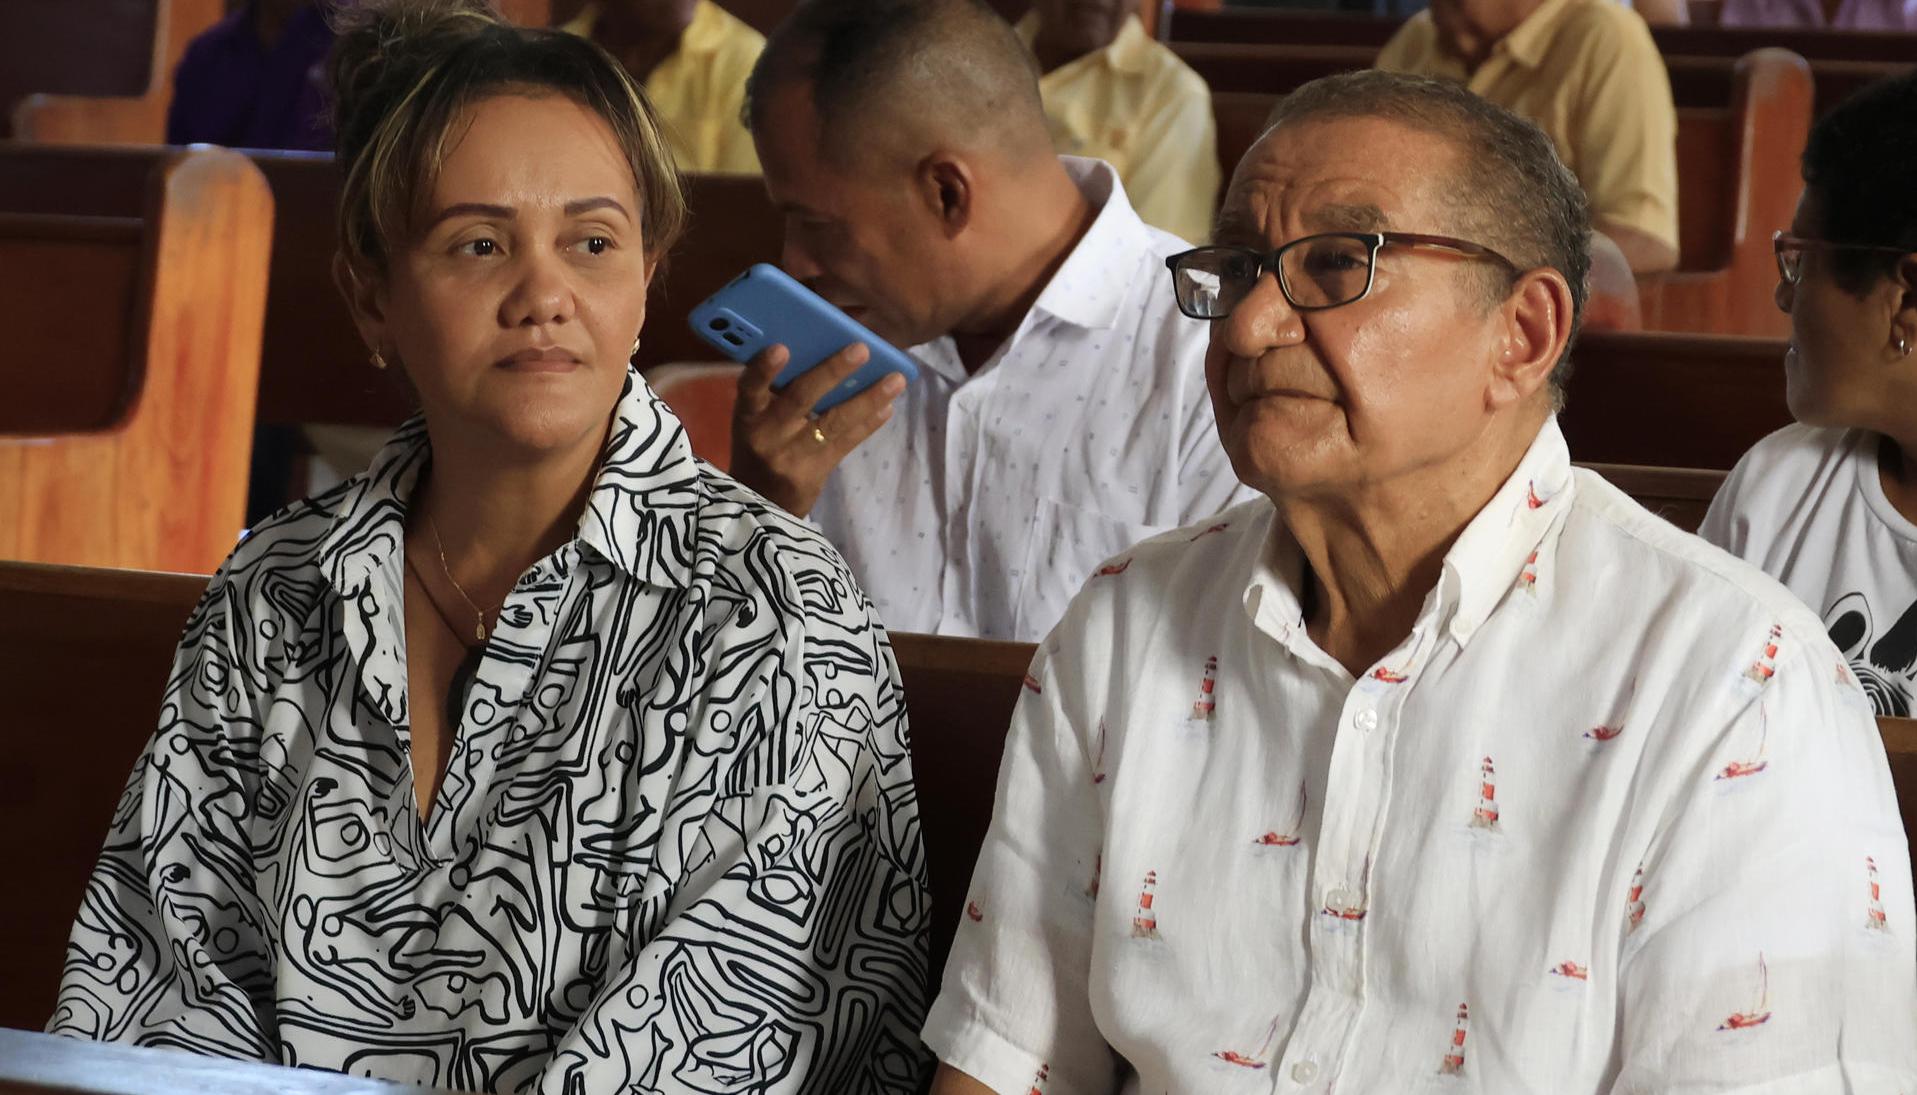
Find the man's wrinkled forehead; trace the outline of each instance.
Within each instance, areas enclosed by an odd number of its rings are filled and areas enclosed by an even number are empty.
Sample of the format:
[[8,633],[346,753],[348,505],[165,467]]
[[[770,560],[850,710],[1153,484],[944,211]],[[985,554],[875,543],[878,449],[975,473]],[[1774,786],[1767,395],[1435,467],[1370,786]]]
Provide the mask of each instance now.
[[1215,234],[1216,243],[1265,247],[1299,235],[1323,232],[1374,232],[1405,227],[1416,218],[1427,187],[1427,171],[1406,165],[1406,159],[1428,158],[1429,150],[1414,139],[1407,148],[1387,139],[1405,132],[1393,123],[1369,118],[1308,121],[1269,132],[1251,147],[1235,173],[1222,204]]

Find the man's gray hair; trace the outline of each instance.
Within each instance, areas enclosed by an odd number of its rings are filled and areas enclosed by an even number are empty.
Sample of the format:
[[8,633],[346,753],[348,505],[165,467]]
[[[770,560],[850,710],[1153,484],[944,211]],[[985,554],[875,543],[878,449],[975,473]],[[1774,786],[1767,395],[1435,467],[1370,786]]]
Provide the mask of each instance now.
[[[1525,270],[1548,266],[1560,272],[1570,285],[1573,305],[1571,339],[1549,377],[1554,405],[1561,407],[1572,367],[1571,344],[1576,339],[1588,294],[1591,230],[1589,203],[1574,174],[1562,163],[1550,138],[1533,123],[1451,81],[1367,69],[1314,80],[1284,97],[1267,118],[1266,131],[1309,120],[1372,117],[1387,119],[1449,141],[1458,151],[1458,174],[1448,201],[1458,218],[1456,233],[1495,249]],[[1501,300],[1509,286],[1499,277],[1493,288]]]

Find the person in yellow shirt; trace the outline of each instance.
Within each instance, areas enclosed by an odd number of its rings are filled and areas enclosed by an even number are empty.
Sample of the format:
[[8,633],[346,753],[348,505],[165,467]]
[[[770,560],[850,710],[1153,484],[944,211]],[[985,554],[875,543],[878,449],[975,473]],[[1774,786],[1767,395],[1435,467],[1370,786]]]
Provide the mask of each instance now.
[[1103,159],[1114,167],[1141,220],[1195,243],[1207,239],[1222,177],[1216,151],[1216,130],[1207,83],[1165,46],[1149,38],[1136,14],[1137,0],[1038,0],[1016,29],[1038,59],[1041,71],[1040,91],[1055,145],[1060,153]]
[[562,29],[591,39],[620,61],[642,85],[662,124],[679,169],[687,172],[758,174],[760,169],[751,137],[741,119],[746,79],[765,43],[762,35],[709,0],[606,0],[590,3]]
[[1550,136],[1591,200],[1595,228],[1615,241],[1638,274],[1672,269],[1678,261],[1676,138],[1676,113],[1664,62],[1641,16],[1611,0],[1433,0],[1428,10],[1411,18],[1387,44],[1375,63],[1379,69],[1448,78],[1538,124]]

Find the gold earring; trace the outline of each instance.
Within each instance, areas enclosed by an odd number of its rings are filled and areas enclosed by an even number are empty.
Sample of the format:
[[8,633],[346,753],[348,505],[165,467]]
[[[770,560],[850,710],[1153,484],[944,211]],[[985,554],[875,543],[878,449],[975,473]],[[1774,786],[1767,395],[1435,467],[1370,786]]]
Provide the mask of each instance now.
[[1908,339],[1904,335],[1898,334],[1894,341],[1894,345],[1901,356],[1907,357],[1911,355],[1912,351],[1912,346]]
[[374,349],[371,354],[370,361],[373,367],[380,370],[386,369],[389,365],[381,353],[378,349]]
[[628,359],[636,358],[639,352],[641,344],[641,337],[636,336]]

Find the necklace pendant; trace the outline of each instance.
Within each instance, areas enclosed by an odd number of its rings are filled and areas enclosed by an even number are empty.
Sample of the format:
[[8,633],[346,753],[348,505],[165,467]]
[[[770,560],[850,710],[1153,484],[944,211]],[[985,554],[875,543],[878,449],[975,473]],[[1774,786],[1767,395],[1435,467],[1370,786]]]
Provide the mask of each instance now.
[[476,640],[482,643],[486,641],[487,633],[482,620],[482,622],[476,623],[475,630],[475,636]]

